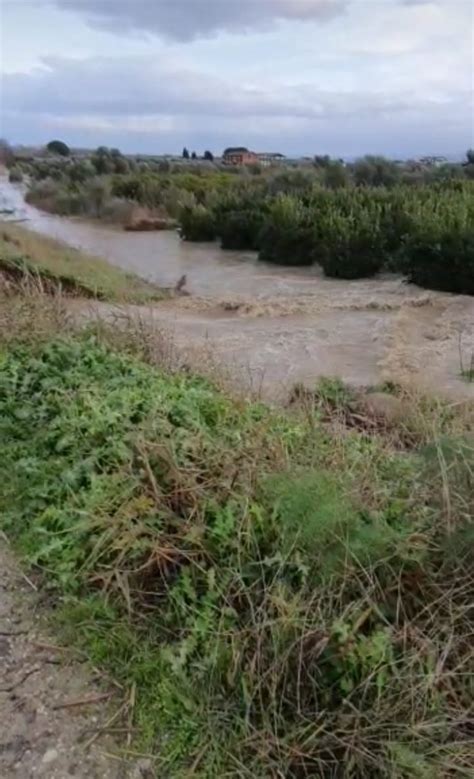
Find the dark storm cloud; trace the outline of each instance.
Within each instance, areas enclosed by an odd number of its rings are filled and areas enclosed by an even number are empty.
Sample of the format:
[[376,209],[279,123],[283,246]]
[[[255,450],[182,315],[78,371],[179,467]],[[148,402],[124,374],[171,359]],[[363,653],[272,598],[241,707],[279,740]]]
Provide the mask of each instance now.
[[65,9],[81,12],[91,26],[96,26],[118,33],[126,33],[132,30],[143,31],[182,41],[211,36],[221,31],[232,32],[253,31],[268,27],[278,20],[326,20],[343,12],[349,0],[45,0]]

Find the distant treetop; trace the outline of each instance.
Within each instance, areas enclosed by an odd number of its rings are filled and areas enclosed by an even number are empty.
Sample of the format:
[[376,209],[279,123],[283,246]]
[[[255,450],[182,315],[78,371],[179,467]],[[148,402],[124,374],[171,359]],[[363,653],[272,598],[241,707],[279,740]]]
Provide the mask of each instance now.
[[52,140],[47,144],[47,148],[49,152],[62,156],[66,157],[70,155],[70,150],[66,143],[60,140]]
[[8,166],[12,164],[14,160],[14,156],[11,148],[9,143],[4,139],[0,139],[0,163]]

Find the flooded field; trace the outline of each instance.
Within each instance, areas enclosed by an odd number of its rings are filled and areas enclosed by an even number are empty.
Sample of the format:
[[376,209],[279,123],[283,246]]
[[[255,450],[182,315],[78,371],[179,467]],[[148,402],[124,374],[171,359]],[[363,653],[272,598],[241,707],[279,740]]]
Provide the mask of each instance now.
[[351,281],[325,279],[317,268],[284,268],[259,262],[253,253],[223,252],[216,244],[183,243],[175,232],[129,233],[99,224],[45,214],[24,203],[21,189],[0,178],[0,211],[11,210],[11,214],[0,214],[0,218],[20,220],[24,226],[105,258],[119,266],[164,285],[172,285],[185,273],[190,296],[161,304],[150,313],[154,320],[171,331],[177,344],[187,348],[203,348],[230,368],[232,372],[270,396],[280,395],[298,380],[310,384],[320,375],[337,376],[354,384],[367,385],[389,380],[412,385],[458,398],[474,398],[474,386],[461,378],[461,364],[468,365],[474,350],[474,298],[422,290],[394,276],[381,276],[374,279]]

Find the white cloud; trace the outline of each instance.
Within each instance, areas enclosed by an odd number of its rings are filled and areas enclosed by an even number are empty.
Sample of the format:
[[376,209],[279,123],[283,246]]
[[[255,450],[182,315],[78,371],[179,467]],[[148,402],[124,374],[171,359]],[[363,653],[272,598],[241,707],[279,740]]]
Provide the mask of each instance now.
[[[96,144],[124,141],[128,149],[147,137],[155,150],[196,141],[216,148],[236,142],[283,147],[308,153],[315,149],[333,152],[410,149],[447,151],[473,144],[472,43],[472,5],[470,0],[201,0],[33,0],[44,9],[43,31],[35,39],[35,52],[26,69],[21,63],[7,67],[3,78],[2,133],[15,137],[63,130],[70,137]],[[15,4],[7,36],[11,50],[25,40],[25,23],[30,16]],[[119,35],[87,31],[83,19]],[[140,29],[157,35],[134,37],[129,33]],[[47,34],[48,17],[59,32]],[[196,40],[208,35],[214,39]]]
[[356,91],[323,89],[310,82],[288,85],[268,81],[257,86],[240,81],[232,82],[207,73],[176,68],[166,62],[150,58],[122,59],[98,57],[86,59],[46,58],[42,67],[31,73],[6,74],[3,79],[3,106],[5,111],[14,110],[30,115],[46,109],[60,116],[89,115],[118,117],[167,115],[212,116],[289,116],[309,119],[323,117],[333,119],[363,111],[371,114],[409,112],[420,113],[428,106],[434,107],[451,102],[452,98],[464,92],[462,88],[455,89],[452,95],[424,95],[414,83],[410,89],[388,91],[377,87],[362,86]]
[[436,96],[418,94],[413,88],[388,93],[382,89],[366,87],[357,91],[333,91],[319,88],[309,82],[289,86],[268,83],[257,87],[225,80],[208,74],[174,68],[165,61],[142,58],[126,61],[108,58],[78,60],[56,59],[45,60],[45,66],[33,73],[6,75],[3,83],[4,115],[10,122],[28,124],[33,122],[46,128],[95,131],[100,134],[119,132],[138,138],[144,136],[172,139],[175,135],[208,135],[216,144],[240,137],[263,144],[264,137],[271,146],[286,135],[290,138],[314,136],[315,144],[343,129],[349,136],[351,125],[365,131],[367,139],[377,137],[377,133],[388,133],[391,122],[408,137],[417,125],[425,128],[442,123],[448,114],[456,133],[468,135],[469,113],[469,95],[462,89]]

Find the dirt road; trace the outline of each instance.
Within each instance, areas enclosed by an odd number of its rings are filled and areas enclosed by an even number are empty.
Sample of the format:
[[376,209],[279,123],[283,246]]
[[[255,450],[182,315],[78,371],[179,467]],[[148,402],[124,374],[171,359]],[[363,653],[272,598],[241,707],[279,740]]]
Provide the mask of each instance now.
[[5,779],[151,779],[155,776],[149,760],[126,762],[117,757],[117,745],[107,736],[95,737],[113,710],[114,698],[78,706],[77,701],[94,701],[113,689],[104,685],[73,651],[57,647],[55,637],[44,629],[44,606],[34,584],[23,575],[4,538],[0,535],[0,778]]

